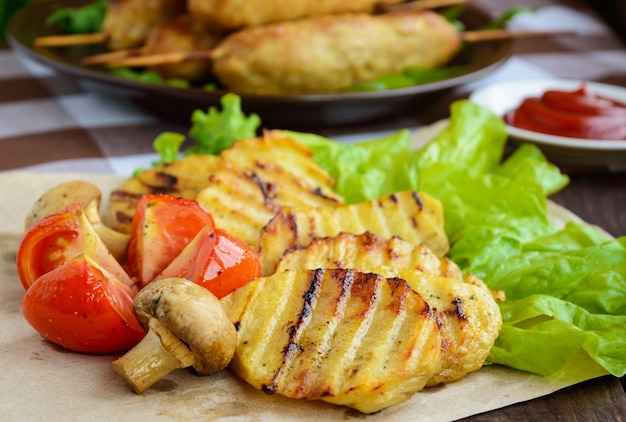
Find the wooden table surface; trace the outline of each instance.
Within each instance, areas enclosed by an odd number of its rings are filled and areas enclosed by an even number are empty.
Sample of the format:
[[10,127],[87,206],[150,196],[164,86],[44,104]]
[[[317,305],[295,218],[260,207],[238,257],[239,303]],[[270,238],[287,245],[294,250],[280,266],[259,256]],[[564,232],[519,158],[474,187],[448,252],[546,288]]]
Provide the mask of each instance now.
[[[169,122],[156,121],[133,111],[119,112],[85,94],[73,80],[55,75],[41,74],[38,70],[27,72],[5,45],[0,42],[0,119],[3,123],[0,129],[3,151],[0,155],[0,171],[25,168],[38,171],[83,171],[87,166],[91,172],[119,172],[125,156],[150,152],[155,134],[178,129]],[[606,82],[626,87],[625,47],[618,38],[601,34],[577,39],[541,40],[525,40],[517,42],[508,75],[518,72],[532,71],[531,77],[543,72],[556,77]],[[544,397],[465,419],[471,421],[626,421],[626,394],[621,379],[607,376],[570,387]],[[577,171],[570,174],[571,182],[566,188],[552,197],[554,201],[570,210],[589,223],[595,224],[614,236],[626,236],[626,173],[586,173]],[[462,89],[449,92],[411,118],[368,127],[344,128],[343,132],[381,130],[431,123],[448,115],[448,107],[453,99],[467,97],[469,91]],[[581,13],[588,13],[582,1],[576,0],[471,0],[497,15],[513,6],[522,4],[531,7],[546,5],[567,6]],[[29,119],[22,119],[25,106],[29,106]],[[62,145],[51,149],[50,144]],[[45,154],[33,154],[34,150]]]

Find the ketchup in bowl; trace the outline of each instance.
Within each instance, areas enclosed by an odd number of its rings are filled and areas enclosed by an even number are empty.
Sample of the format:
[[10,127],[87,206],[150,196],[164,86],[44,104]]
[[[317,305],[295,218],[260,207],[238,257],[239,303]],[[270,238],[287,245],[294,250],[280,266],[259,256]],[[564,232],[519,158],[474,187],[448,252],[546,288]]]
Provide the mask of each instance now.
[[574,91],[547,90],[539,97],[526,98],[516,109],[507,113],[504,117],[505,123],[518,128],[552,135],[593,140],[626,140],[626,105],[600,96],[592,92],[584,85]]

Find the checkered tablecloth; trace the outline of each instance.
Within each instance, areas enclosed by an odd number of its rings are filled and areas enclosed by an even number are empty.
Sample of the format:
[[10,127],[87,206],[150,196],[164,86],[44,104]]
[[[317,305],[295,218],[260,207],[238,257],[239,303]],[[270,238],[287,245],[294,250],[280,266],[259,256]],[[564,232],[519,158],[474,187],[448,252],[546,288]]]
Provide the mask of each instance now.
[[[79,81],[70,79],[19,55],[5,44],[0,47],[0,171],[23,169],[38,172],[68,172],[116,173],[126,175],[139,166],[147,165],[153,158],[152,142],[157,134],[167,130],[186,133],[189,124],[159,118],[131,104],[104,98],[84,89]],[[626,47],[600,18],[580,1],[546,1],[530,0],[474,0],[476,4],[496,16],[513,6],[522,4],[531,7],[544,6],[536,13],[518,15],[509,26],[515,28],[544,29],[572,29],[580,32],[581,36],[516,40],[513,56],[502,66],[485,78],[442,94],[431,106],[410,118],[391,119],[371,126],[345,127],[321,132],[340,141],[370,138],[386,131],[427,124],[446,116],[451,101],[468,96],[474,88],[497,81],[525,78],[547,78],[556,77],[596,81],[626,86]]]

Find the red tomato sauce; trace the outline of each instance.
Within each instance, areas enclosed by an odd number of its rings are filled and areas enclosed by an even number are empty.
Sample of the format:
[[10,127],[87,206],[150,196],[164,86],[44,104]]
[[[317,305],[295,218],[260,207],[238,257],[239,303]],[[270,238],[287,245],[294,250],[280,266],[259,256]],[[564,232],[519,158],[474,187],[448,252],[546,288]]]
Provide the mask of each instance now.
[[505,123],[518,128],[547,134],[575,138],[602,140],[626,140],[626,104],[611,100],[590,92],[585,85],[573,91],[548,90],[539,97],[526,98],[519,107],[511,111],[504,116]]

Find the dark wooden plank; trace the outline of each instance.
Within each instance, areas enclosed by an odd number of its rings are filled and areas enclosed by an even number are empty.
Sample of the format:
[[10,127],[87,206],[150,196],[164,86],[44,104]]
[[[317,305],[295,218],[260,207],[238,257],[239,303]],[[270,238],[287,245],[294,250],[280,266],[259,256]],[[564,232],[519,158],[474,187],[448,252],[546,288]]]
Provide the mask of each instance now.
[[556,392],[547,396],[475,416],[460,420],[467,422],[488,422],[537,421],[547,422],[554,421],[583,422],[616,422],[626,420],[626,395],[618,379],[614,377],[603,377],[598,379],[588,381]]
[[595,224],[601,227],[612,235],[617,237],[626,235],[626,173],[618,173],[614,174],[575,174],[570,176],[570,185],[560,192],[554,195],[552,199],[559,204],[564,206],[591,224]]

